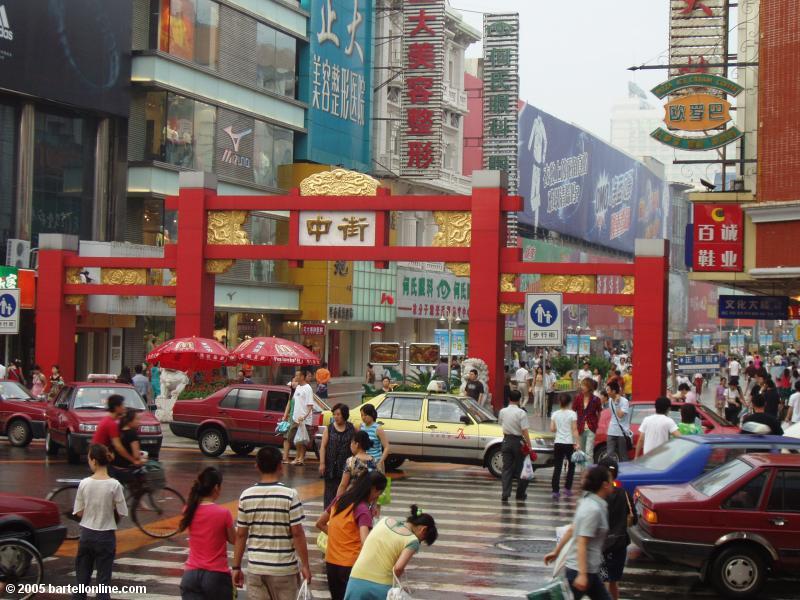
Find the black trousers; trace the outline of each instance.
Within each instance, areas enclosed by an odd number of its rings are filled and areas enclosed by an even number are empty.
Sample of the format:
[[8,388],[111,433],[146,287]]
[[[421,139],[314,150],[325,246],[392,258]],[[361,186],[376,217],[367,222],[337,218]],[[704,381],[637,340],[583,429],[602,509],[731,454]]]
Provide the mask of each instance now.
[[341,566],[326,562],[326,572],[328,585],[332,600],[343,600],[344,598],[352,567]]
[[[79,544],[75,567],[77,584],[91,585],[92,572],[96,570],[96,585],[110,585],[116,546],[116,538],[114,530],[97,531],[81,527]],[[86,593],[77,593],[72,596],[76,600],[83,600],[87,597]],[[107,593],[97,594],[98,600],[109,600],[111,595]]]
[[324,497],[323,512],[335,498],[338,487],[341,481],[341,476],[337,479],[328,479],[327,476],[324,480]]
[[571,490],[573,482],[575,470],[575,464],[570,460],[574,451],[574,447],[572,444],[556,443],[554,446],[554,469],[552,479],[552,492],[559,492],[560,479],[564,461],[568,462],[566,482],[563,488]]
[[233,587],[231,574],[227,573],[197,569],[184,571],[180,584],[181,596],[182,600],[228,600],[233,598]]
[[503,465],[503,469],[501,478],[502,482],[502,497],[506,498],[510,496],[513,479],[518,479],[516,497],[520,499],[524,498],[529,481],[525,480],[519,479],[524,460],[524,456],[521,449],[521,445],[523,440],[522,436],[504,435],[502,447]]

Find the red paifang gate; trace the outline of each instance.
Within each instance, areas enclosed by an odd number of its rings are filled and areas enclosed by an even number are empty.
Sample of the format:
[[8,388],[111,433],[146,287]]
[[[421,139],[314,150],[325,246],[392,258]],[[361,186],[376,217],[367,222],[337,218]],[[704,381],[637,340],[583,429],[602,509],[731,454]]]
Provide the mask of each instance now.
[[[474,172],[472,196],[391,196],[386,189],[377,189],[377,181],[360,174],[337,170],[313,175],[302,183],[303,195],[298,189],[285,196],[217,196],[215,176],[201,173],[182,173],[180,194],[167,200],[166,209],[178,211],[178,244],[166,244],[163,258],[80,257],[77,253],[77,239],[72,236],[44,235],[40,244],[36,331],[36,362],[45,368],[58,363],[67,379],[75,376],[76,305],[88,295],[153,296],[172,299],[176,309],[175,336],[211,336],[213,328],[215,273],[223,272],[237,259],[289,260],[291,265],[300,269],[305,261],[372,261],[382,269],[392,261],[445,262],[471,276],[469,355],[485,360],[489,368],[489,387],[496,406],[503,401],[504,313],[516,312],[524,303],[524,294],[513,289],[514,276],[527,273],[576,276],[618,275],[635,280],[635,294],[564,293],[564,303],[632,306],[635,313],[633,362],[636,374],[636,395],[642,399],[662,395],[665,382],[668,262],[668,243],[664,240],[637,240],[634,263],[584,263],[574,264],[521,262],[521,248],[506,248],[506,213],[522,209],[522,198],[505,194],[504,175],[496,171]],[[435,247],[389,246],[389,211],[433,211],[440,229]],[[289,211],[289,242],[285,245],[250,245],[242,228],[249,211]],[[148,270],[171,269],[175,277],[170,285],[148,285]],[[100,267],[102,275],[99,284],[81,283],[80,270]]]

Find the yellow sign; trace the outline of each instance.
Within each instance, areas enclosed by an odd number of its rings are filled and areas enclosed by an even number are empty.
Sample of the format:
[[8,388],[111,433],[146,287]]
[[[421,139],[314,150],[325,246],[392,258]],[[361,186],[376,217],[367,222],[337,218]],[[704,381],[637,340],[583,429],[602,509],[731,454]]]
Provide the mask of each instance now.
[[720,97],[709,94],[695,94],[675,98],[665,105],[665,123],[670,130],[696,131],[705,131],[719,128],[731,120],[730,111],[730,103]]

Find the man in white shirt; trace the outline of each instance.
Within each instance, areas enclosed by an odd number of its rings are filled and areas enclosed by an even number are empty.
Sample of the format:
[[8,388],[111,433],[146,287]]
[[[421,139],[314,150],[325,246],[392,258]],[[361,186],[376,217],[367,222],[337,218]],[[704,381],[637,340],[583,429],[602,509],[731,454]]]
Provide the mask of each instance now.
[[530,383],[532,383],[532,374],[526,369],[527,365],[525,361],[520,361],[520,368],[516,371],[514,379],[517,383],[517,388],[521,395],[521,406],[523,409],[529,399],[529,395]]
[[520,406],[520,391],[512,390],[509,395],[509,405],[499,411],[498,420],[503,432],[502,454],[503,458],[502,481],[502,502],[507,502],[510,496],[513,478],[518,478],[516,497],[517,501],[524,501],[527,496],[526,491],[529,481],[519,478],[522,469],[524,458],[521,447],[523,440],[529,447],[531,446],[528,428],[528,415]]
[[636,445],[635,457],[646,454],[670,440],[670,436],[679,436],[678,427],[674,420],[667,415],[671,406],[671,401],[665,397],[658,397],[655,402],[655,406],[656,414],[650,415],[643,420],[639,430],[639,438]]
[[728,364],[729,383],[739,385],[739,378],[741,369],[741,365],[732,355]]
[[[291,444],[299,427],[305,427],[312,424],[312,416],[314,404],[313,397],[313,392],[310,384],[313,378],[312,370],[305,370],[303,373],[303,383],[297,386],[293,397],[294,405],[292,417],[292,423],[287,434],[287,441]],[[306,451],[306,443],[295,444],[297,453],[296,460],[291,464],[300,465],[304,464],[304,459]],[[288,456],[288,451],[283,455]]]
[[582,368],[578,372],[578,385],[584,379],[588,378],[591,379],[592,377],[592,371],[591,373],[590,365],[588,361],[584,361]]
[[794,423],[800,422],[800,380],[794,383],[794,391],[791,395],[788,402],[789,409],[786,418],[787,422]]

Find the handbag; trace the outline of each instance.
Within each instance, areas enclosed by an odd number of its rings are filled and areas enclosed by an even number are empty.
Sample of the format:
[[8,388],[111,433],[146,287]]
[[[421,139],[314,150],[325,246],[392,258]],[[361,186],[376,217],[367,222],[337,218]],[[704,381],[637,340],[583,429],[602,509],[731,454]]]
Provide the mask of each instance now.
[[633,450],[633,444],[632,437],[622,426],[612,401],[611,411],[620,429],[623,433],[623,437],[625,438],[627,451]]
[[291,398],[289,404],[289,409],[287,413],[289,419],[283,419],[276,424],[275,433],[280,434],[285,434],[290,428],[292,423],[291,420],[293,414],[294,404],[294,398]]
[[395,574],[393,572],[393,584],[387,593],[386,600],[413,600],[411,593],[407,586],[403,585]]
[[316,539],[316,545],[319,550],[325,555],[327,551],[328,539],[328,535],[324,532],[321,531],[318,535]]

